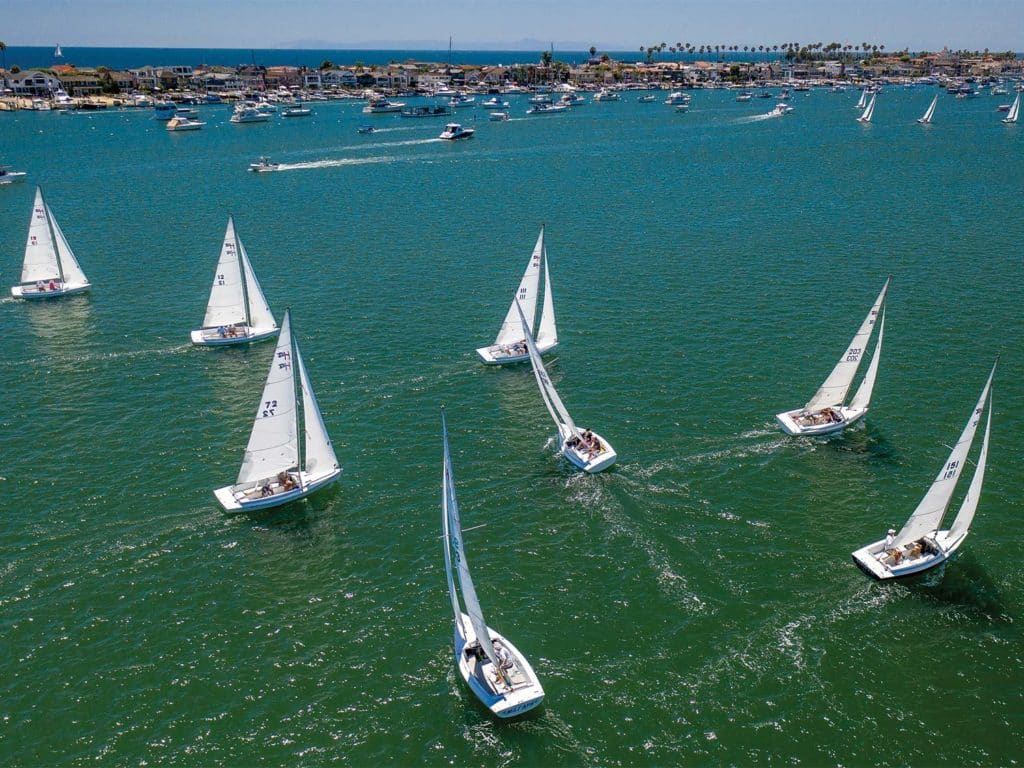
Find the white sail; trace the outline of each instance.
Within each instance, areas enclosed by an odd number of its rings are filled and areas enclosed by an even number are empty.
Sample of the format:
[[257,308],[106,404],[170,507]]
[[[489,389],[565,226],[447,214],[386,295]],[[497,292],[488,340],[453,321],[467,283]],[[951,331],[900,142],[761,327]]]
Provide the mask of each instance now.
[[68,286],[88,285],[88,281],[49,206],[46,204],[47,215],[53,230],[56,249],[64,282]]
[[849,406],[853,410],[867,409],[870,404],[871,397],[876,379],[879,364],[884,332],[885,309],[883,306],[880,320],[877,340],[868,369]]
[[305,435],[304,446],[304,469],[307,474],[313,475],[338,468],[337,458],[327,431],[298,346],[296,341],[294,352],[301,386],[303,409],[303,423]]
[[925,124],[931,124],[937,103],[938,96],[936,93],[930,105],[923,116],[918,122]]
[[273,476],[280,471],[298,467],[298,438],[297,409],[290,327],[290,312],[286,311],[275,351],[237,481],[239,484]]
[[975,472],[965,497],[950,529],[949,538],[953,540],[967,533],[973,520],[980,498],[985,472],[988,452],[992,411],[992,401],[990,397],[988,405],[986,428]]
[[549,273],[546,246],[543,253],[544,269],[544,296],[540,321],[537,336],[537,341],[543,343],[557,341],[557,331],[550,277]]
[[234,227],[233,218],[229,217],[221,252],[211,289],[203,324],[204,328],[214,328],[219,326],[240,323],[248,324],[243,277],[239,255],[239,244]]
[[62,275],[49,218],[50,212],[43,198],[41,189],[37,187],[25,250],[21,280],[22,284],[43,280],[62,279]]
[[892,278],[888,278],[872,307],[848,347],[831,373],[812,398],[805,406],[806,411],[815,412],[827,407],[839,406],[843,403],[855,376],[871,334],[877,316]]
[[873,114],[875,104],[876,94],[872,94],[871,98],[866,107],[862,115],[858,119],[858,121],[867,123],[871,121]]
[[455,491],[447,433],[446,423],[442,412],[444,451],[442,502],[444,517],[446,566],[455,619],[461,626],[461,613],[451,574],[451,563],[454,558],[463,600],[477,638],[483,650],[492,663],[497,667],[498,661],[474,586],[466,559],[460,518]]
[[517,301],[514,301],[514,306],[519,312],[522,331],[525,336],[532,367],[544,402],[552,418],[561,431],[563,424],[571,435],[578,435],[578,430],[554,387],[544,366],[529,329],[527,325],[525,316]]
[[1018,119],[1021,94],[1018,92],[1006,117],[1002,122],[1007,123],[1016,123]]
[[533,331],[538,293],[541,261],[544,251],[544,228],[542,228],[528,264],[516,293],[494,343],[498,345],[516,343],[523,339],[519,319],[515,305],[517,300],[525,307],[524,312],[528,321],[528,327]]
[[261,287],[256,277],[241,239],[236,236],[235,240],[245,282],[245,292],[248,305],[248,325],[257,328],[276,328],[277,325]]
[[862,110],[865,108],[867,100],[867,89],[862,89],[860,93],[860,98],[854,108]]
[[901,547],[937,530],[949,504],[972,444],[990,388],[995,369],[993,368],[976,406],[961,435],[928,491],[895,539],[891,547]]

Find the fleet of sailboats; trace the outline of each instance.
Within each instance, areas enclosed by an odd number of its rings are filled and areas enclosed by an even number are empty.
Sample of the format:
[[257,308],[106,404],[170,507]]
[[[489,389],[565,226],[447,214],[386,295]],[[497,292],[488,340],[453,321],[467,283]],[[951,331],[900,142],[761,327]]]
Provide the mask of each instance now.
[[229,218],[207,305],[202,327],[191,332],[191,340],[195,345],[220,346],[254,342],[275,336],[278,332],[278,326],[270,309],[241,240],[237,235],[232,217]]
[[1021,92],[1018,91],[1006,117],[1002,119],[1002,122],[1006,124],[1012,124],[1017,122],[1020,108]]
[[442,497],[442,527],[446,576],[453,613],[455,663],[460,675],[479,700],[494,714],[502,718],[510,718],[524,713],[538,706],[544,698],[544,691],[532,667],[524,655],[506,638],[487,625],[472,579],[466,557],[460,515],[456,496],[445,415],[442,408],[443,460]]
[[37,187],[27,237],[20,283],[11,288],[12,297],[30,300],[54,298],[88,291],[91,287],[52,211],[44,199],[41,188]]
[[[953,558],[968,534],[976,512],[982,489],[987,462],[992,414],[991,387],[997,363],[993,367],[974,409],[961,435],[926,494],[901,530],[890,529],[886,538],[868,545],[852,553],[853,561],[870,576],[882,580],[911,576],[931,569]],[[963,470],[986,404],[988,411],[984,435],[974,474],[962,503],[949,529],[939,530]]]
[[554,387],[540,357],[540,353],[534,341],[524,313],[517,300],[514,300],[514,306],[519,315],[532,367],[542,399],[558,430],[558,450],[574,465],[588,473],[597,473],[613,465],[618,456],[608,441],[598,434],[588,429],[578,429]]
[[[880,360],[884,327],[884,303],[891,280],[889,276],[876,300],[849,345],[828,377],[810,400],[803,407],[775,415],[783,430],[792,435],[823,435],[839,431],[863,417],[868,411]],[[854,397],[847,403],[846,398],[865,352],[879,315],[878,334],[870,365]]]
[[935,94],[929,106],[923,116],[916,121],[920,124],[931,124],[932,122],[938,99],[938,94]]
[[865,123],[870,123],[872,119],[875,106],[875,104],[877,93],[872,93],[869,101],[862,114],[857,119],[858,122]]
[[516,305],[518,301],[527,320],[527,328],[533,333],[539,296],[540,273],[543,266],[544,282],[544,293],[539,326],[536,331],[535,344],[541,355],[550,351],[558,346],[557,330],[545,242],[545,231],[542,227],[524,274],[494,343],[476,350],[482,362],[488,365],[498,365],[522,362],[529,358]]
[[335,481],[341,472],[297,343],[292,336],[290,310],[286,310],[275,350],[236,483],[218,489],[213,493],[224,510],[230,513],[250,511],[279,506],[305,497]]

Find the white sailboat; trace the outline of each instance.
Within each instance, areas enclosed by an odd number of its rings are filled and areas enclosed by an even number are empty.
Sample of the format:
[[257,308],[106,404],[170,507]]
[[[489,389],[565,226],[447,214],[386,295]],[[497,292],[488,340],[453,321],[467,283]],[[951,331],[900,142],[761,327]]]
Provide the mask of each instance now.
[[524,314],[517,300],[513,301],[520,318],[522,331],[525,336],[529,356],[542,398],[547,409],[558,429],[559,451],[573,464],[588,473],[597,473],[613,465],[617,458],[616,452],[604,438],[588,429],[579,429],[571,417],[553,385],[542,362],[538,348],[534,342]]
[[857,118],[857,121],[863,123],[870,123],[872,119],[877,94],[872,93],[870,100],[860,117]]
[[56,297],[88,291],[91,287],[52,212],[42,195],[41,188],[37,187],[26,244],[20,285],[11,287],[12,297],[32,300]]
[[545,231],[542,227],[524,274],[494,343],[488,347],[478,348],[476,352],[484,364],[497,365],[521,362],[529,358],[515,301],[519,301],[527,320],[527,326],[532,334],[539,296],[540,269],[543,262],[544,286],[544,295],[539,326],[536,331],[535,344],[541,355],[550,351],[558,346],[557,330],[546,249],[544,239]]
[[[454,656],[457,669],[469,688],[492,713],[502,718],[510,718],[524,713],[540,704],[544,697],[543,689],[527,659],[511,642],[486,624],[467,563],[452,470],[445,416],[442,408],[443,451],[442,522],[446,576],[452,605],[454,622]],[[457,574],[464,610],[460,602],[453,572]]]
[[53,54],[55,58],[60,58],[63,56],[62,52],[61,47],[58,43],[55,48],[54,54]]
[[[839,431],[855,422],[867,413],[878,370],[884,330],[884,303],[891,280],[889,276],[875,302],[847,348],[828,377],[808,403],[801,408],[778,414],[776,418],[784,431],[791,435],[822,435]],[[878,335],[871,362],[865,376],[851,401],[846,405],[846,398],[863,357],[879,314],[881,313]]]
[[916,121],[920,124],[931,124],[937,103],[938,98],[938,94],[936,94],[923,116]]
[[1020,108],[1021,92],[1018,91],[1014,100],[1006,117],[1001,120],[1005,124],[1012,124],[1017,122]]
[[233,218],[229,217],[221,252],[210,293],[202,328],[191,331],[191,340],[195,345],[218,346],[254,342],[274,336],[278,333],[278,327],[250,263],[247,253],[235,230]]
[[859,99],[855,106],[855,109],[862,110],[866,107],[868,92],[869,91],[865,88],[861,90]]
[[[279,506],[304,497],[332,483],[342,473],[322,418],[297,342],[293,343],[290,318],[290,310],[286,310],[279,337],[243,460],[236,482],[213,492],[226,512],[241,512]],[[298,415],[301,402],[302,418]]]
[[[990,394],[992,381],[996,369],[994,365],[977,403],[961,435],[928,491],[899,533],[891,528],[886,539],[872,543],[852,553],[855,563],[870,576],[882,580],[914,575],[935,567],[953,558],[968,534],[978,505],[985,473],[989,444],[992,410]],[[939,529],[967,460],[986,402],[988,410],[985,432],[974,475],[956,516],[949,530]]]

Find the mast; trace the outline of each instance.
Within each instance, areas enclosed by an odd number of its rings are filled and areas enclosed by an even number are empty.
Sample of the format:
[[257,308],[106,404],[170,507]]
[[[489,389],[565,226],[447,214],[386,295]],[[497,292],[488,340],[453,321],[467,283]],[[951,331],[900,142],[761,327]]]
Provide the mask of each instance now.
[[43,197],[40,189],[40,196],[43,201],[43,206],[45,213],[46,221],[54,251],[58,270],[59,279],[62,284],[64,281],[64,272],[60,250],[57,246],[57,236],[54,227],[53,213]]
[[444,406],[441,410],[443,438],[442,498],[442,524],[446,574],[454,618],[459,628],[461,636],[465,637],[465,628],[462,621],[462,612],[455,587],[452,567],[450,521],[449,498],[453,493],[454,483],[451,473],[451,466]]
[[233,222],[233,216],[229,215],[229,219],[231,223],[232,233],[235,243],[235,253],[241,278],[243,305],[245,316],[245,324],[248,328],[252,326],[249,302],[248,282],[245,267],[245,261],[242,256],[243,246]]

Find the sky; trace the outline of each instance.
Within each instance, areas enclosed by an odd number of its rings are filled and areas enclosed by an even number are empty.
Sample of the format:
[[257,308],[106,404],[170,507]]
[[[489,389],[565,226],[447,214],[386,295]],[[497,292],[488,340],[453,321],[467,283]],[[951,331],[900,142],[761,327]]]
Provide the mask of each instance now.
[[982,49],[1024,51],[1024,0],[441,0],[78,0],[3,0],[4,10],[0,17],[0,39],[10,46],[55,46],[223,48],[365,48],[444,49],[451,36],[455,50],[494,49],[543,49],[553,44],[556,49],[628,51],[663,42],[720,45],[777,45],[787,42],[881,43],[888,50]]

